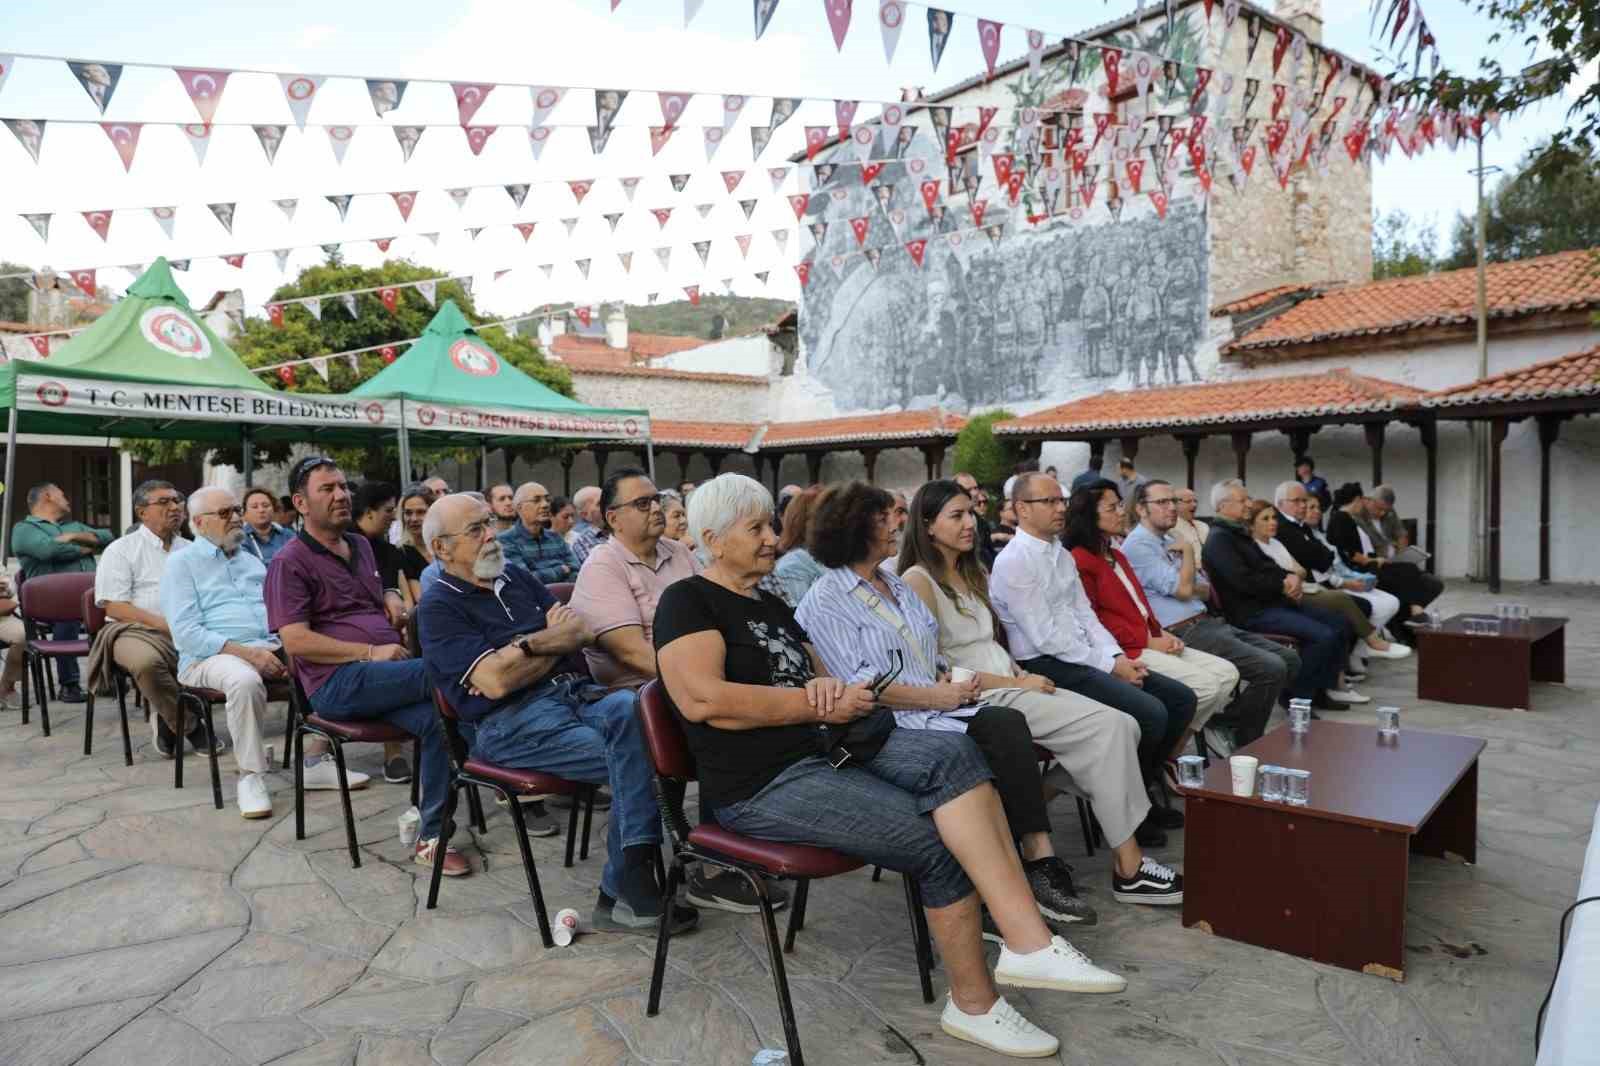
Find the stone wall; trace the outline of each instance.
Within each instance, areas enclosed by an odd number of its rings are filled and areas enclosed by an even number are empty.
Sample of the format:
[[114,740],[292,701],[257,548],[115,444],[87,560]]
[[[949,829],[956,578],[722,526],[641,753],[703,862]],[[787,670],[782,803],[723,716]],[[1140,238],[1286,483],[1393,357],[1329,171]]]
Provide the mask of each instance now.
[[595,406],[649,409],[652,419],[697,421],[758,422],[768,419],[768,382],[764,379],[753,379],[747,382],[648,373],[633,375],[597,373],[574,370],[572,375],[575,392],[582,402]]

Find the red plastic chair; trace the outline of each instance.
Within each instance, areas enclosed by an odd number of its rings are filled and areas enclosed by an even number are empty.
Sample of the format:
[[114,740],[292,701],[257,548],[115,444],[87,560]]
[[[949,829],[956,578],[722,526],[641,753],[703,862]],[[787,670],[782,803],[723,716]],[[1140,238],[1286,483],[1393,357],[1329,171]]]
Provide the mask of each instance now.
[[[112,674],[118,701],[126,766],[132,765],[130,732],[128,722],[126,696],[128,679],[125,671],[112,662]],[[87,633],[87,641],[91,646],[106,623],[107,617],[103,608],[99,607],[95,601],[95,593],[92,585],[83,591],[81,599],[81,611]],[[96,695],[92,687],[85,686],[86,698],[83,753],[86,757],[92,754],[92,744]]]
[[[762,841],[711,824],[689,825],[682,806],[686,784],[697,776],[681,724],[660,681],[651,681],[640,691],[639,710],[646,749],[655,771],[654,784],[673,854],[663,891],[663,906],[647,1006],[648,1017],[658,1014],[670,937],[671,902],[683,880],[687,863],[700,862],[739,874],[750,884],[760,903],[762,918],[789,1056],[796,1066],[804,1063],[782,955],[792,952],[797,932],[803,928],[810,881],[855,871],[866,864],[861,860],[827,848]],[[921,893],[912,877],[903,877],[924,1001],[931,1004],[934,998],[931,981],[932,949],[922,909]],[[796,886],[786,935],[781,950],[771,904],[764,878],[795,880]]]
[[[82,599],[85,589],[92,593],[95,575],[89,571],[35,576],[22,583],[18,591],[21,616],[29,634],[41,633],[58,622],[83,622]],[[24,725],[29,721],[30,695],[30,676],[37,686],[43,736],[50,736],[46,658],[58,656],[82,657],[89,654],[90,644],[86,639],[63,640],[30,636],[24,651],[26,666],[22,683],[21,719]]]

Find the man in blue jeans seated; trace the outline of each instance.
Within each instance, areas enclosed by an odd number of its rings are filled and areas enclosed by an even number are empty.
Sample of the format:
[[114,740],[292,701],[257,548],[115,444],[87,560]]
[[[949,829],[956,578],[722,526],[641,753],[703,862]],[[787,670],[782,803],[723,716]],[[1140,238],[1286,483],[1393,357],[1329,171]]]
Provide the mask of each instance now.
[[[421,748],[421,830],[414,857],[416,864],[433,867],[450,770],[443,736],[422,661],[410,659],[404,639],[389,621],[373,549],[360,530],[352,531],[352,497],[346,478],[331,459],[314,455],[296,462],[290,473],[291,496],[304,524],[301,532],[275,555],[267,571],[264,591],[269,629],[278,633],[314,713],[334,721],[383,720],[417,737]],[[442,859],[444,875],[461,876],[471,872],[465,858],[450,850]]]
[[[609,784],[613,798],[607,837],[607,856],[592,922],[600,930],[653,935],[661,914],[662,888],[655,873],[662,826],[632,690],[609,693],[585,679],[555,675],[564,656],[594,641],[580,615],[558,602],[536,578],[522,567],[508,567],[487,503],[463,493],[436,499],[424,521],[423,536],[444,572],[424,595],[417,616],[429,680],[442,691],[458,715],[474,758],[506,767],[535,770],[586,783]],[[674,904],[674,931],[693,929],[699,917],[696,909]]]

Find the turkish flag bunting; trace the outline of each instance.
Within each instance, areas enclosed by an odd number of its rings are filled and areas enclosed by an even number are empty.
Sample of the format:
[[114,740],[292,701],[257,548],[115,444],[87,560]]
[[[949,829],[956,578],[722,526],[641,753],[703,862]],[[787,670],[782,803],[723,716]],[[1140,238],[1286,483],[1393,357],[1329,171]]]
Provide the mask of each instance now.
[[931,216],[939,198],[940,183],[936,178],[923,181],[920,185],[921,193],[928,211]]
[[108,233],[113,213],[109,210],[82,211],[83,217],[94,232],[104,241],[108,239]]
[[991,158],[997,183],[1005,186],[1009,180],[1015,160],[1013,155],[1009,153],[998,153]]
[[213,121],[216,108],[231,72],[226,70],[181,68],[173,68],[203,122],[208,128]]
[[245,253],[239,253],[222,257],[225,263],[236,269],[242,269],[243,262],[245,257]]
[[870,216],[862,216],[849,219],[851,228],[858,242],[858,247],[863,245],[870,226]]
[[1274,76],[1278,73],[1282,60],[1291,40],[1292,32],[1288,26],[1280,24],[1275,30],[1275,41],[1273,49],[1273,58],[1272,69]]
[[1018,202],[1023,187],[1024,175],[1019,171],[1010,174],[1007,184],[1010,202],[1014,205]]
[[693,93],[675,92],[657,92],[665,128],[671,128],[675,126],[682,115],[684,109],[692,97]]
[[1190,113],[1197,113],[1200,108],[1200,98],[1205,92],[1213,72],[1209,68],[1197,67],[1195,73],[1195,87],[1190,98]]
[[672,208],[658,208],[651,210],[660,227],[664,228],[670,217]]
[[521,222],[515,224],[515,227],[522,236],[526,243],[534,233],[536,224],[532,222]]
[[592,313],[590,307],[579,307],[575,309],[575,313],[581,324],[586,327],[590,325],[592,317]]
[[1111,113],[1094,113],[1092,117],[1095,128],[1095,138],[1090,147],[1091,152],[1096,148],[1102,139],[1113,117]]
[[1197,165],[1196,170],[1196,175],[1204,195],[1209,195],[1212,184],[1212,176],[1210,170],[1203,165]]
[[1343,141],[1352,163],[1358,162],[1367,137],[1367,127],[1363,125],[1353,129],[1344,135]]
[[827,145],[829,128],[825,126],[805,126],[806,151],[808,162],[812,161],[819,150]]
[[1081,173],[1084,171],[1088,157],[1088,151],[1084,150],[1079,150],[1071,152],[1071,166],[1074,173]]
[[29,335],[29,339],[41,358],[46,358],[50,355],[49,344],[49,339],[48,335],[42,334]]
[[380,359],[387,365],[392,364],[396,359],[398,354],[396,348],[392,346],[383,346],[379,351]]
[[1247,178],[1252,172],[1256,154],[1256,146],[1252,144],[1243,149],[1240,154],[1240,165]]
[[736,242],[741,252],[742,258],[747,258],[751,240],[751,235],[747,234],[735,235]]
[[809,202],[809,195],[804,193],[788,195],[788,200],[794,212],[796,219],[799,220],[803,218]]
[[919,269],[923,265],[927,243],[926,239],[919,238],[905,244],[906,249]]
[[987,206],[987,202],[984,198],[971,201],[970,210],[975,228],[981,227]]
[[863,185],[869,184],[878,177],[884,167],[884,162],[878,162],[869,164],[863,165],[861,169],[861,181]]
[[698,286],[685,286],[683,290],[688,297],[692,305],[698,305],[700,301],[700,292]]
[[1003,24],[980,18],[976,22],[980,40],[980,47],[985,59],[988,77],[993,77],[1000,46]]
[[1195,116],[1191,124],[1191,132],[1188,137],[1192,145],[1202,142],[1204,132],[1208,124],[1208,117],[1204,115]]
[[1119,82],[1119,66],[1123,53],[1121,49],[1103,46],[1100,50],[1110,95],[1115,96],[1118,90]]
[[962,144],[963,134],[960,128],[950,128],[946,134],[946,159],[949,164],[954,163],[956,153]]
[[858,101],[835,100],[836,122],[838,128],[840,141],[848,140],[853,119],[858,106]]
[[824,0],[826,14],[837,50],[842,50],[843,42],[847,34],[853,10],[853,0]]
[[722,175],[728,193],[732,194],[742,180],[745,171],[741,170],[723,171]]
[[374,239],[374,243],[379,250],[386,253],[389,249],[394,238],[391,237],[387,238],[378,238]]
[[1144,164],[1142,159],[1130,159],[1126,165],[1126,174],[1135,194],[1140,193],[1142,173]]
[[408,221],[415,202],[416,191],[403,191],[390,193],[395,202],[403,221]]
[[650,126],[649,131],[652,155],[657,155],[676,131],[676,127],[660,127]]
[[459,123],[464,127],[468,125],[473,117],[495,85],[491,83],[451,83],[458,107]]
[[398,297],[398,289],[394,287],[385,287],[379,289],[377,294],[386,309],[392,314],[397,313]]
[[795,265],[795,270],[800,281],[803,286],[807,285],[809,281],[812,265],[811,261],[807,260]]
[[99,124],[112,142],[125,167],[125,172],[131,171],[131,167],[138,144],[142,123],[107,123],[103,122]]
[[1149,195],[1152,202],[1155,205],[1158,216],[1164,220],[1168,205],[1168,198],[1166,192],[1159,190],[1153,190]]
[[992,107],[979,107],[979,122],[977,131],[975,135],[976,139],[981,139],[991,124],[998,111],[998,108]]
[[1271,110],[1271,117],[1276,120],[1285,101],[1287,89],[1286,85],[1274,83],[1272,86],[1273,102]]
[[71,270],[70,276],[74,284],[89,297],[93,298],[97,293],[96,278],[96,270],[92,269]]
[[1084,206],[1092,205],[1097,186],[1093,181],[1084,181],[1080,187],[1080,193],[1082,195]]
[[281,381],[286,385],[293,385],[295,382],[295,373],[293,368],[289,366],[278,367],[277,374]]
[[568,181],[569,187],[577,203],[581,204],[584,198],[592,187],[592,180]]
[[474,156],[480,155],[489,137],[499,127],[495,126],[469,126],[464,128],[468,146]]
[[267,308],[270,324],[277,328],[283,328],[284,324],[284,310],[282,305],[276,304],[269,304]]

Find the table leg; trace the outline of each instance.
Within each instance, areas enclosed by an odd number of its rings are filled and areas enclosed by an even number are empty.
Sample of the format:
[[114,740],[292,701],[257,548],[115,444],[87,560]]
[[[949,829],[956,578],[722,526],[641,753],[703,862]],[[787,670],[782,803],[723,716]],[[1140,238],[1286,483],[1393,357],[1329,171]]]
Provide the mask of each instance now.
[[1534,681],[1557,683],[1565,683],[1564,627],[1534,642],[1532,646],[1531,676]]
[[1478,764],[1476,760],[1411,839],[1410,851],[1441,858],[1452,858],[1470,864],[1476,862]]

